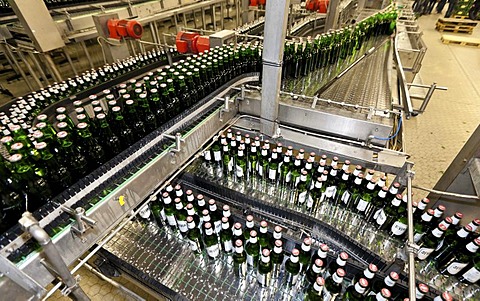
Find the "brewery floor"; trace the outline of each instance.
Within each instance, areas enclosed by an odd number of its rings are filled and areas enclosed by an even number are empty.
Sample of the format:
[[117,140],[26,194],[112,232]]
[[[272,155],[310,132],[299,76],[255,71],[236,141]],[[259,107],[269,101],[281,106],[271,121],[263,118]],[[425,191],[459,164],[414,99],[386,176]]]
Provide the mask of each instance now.
[[[405,121],[406,150],[411,156],[410,160],[415,163],[416,176],[414,181],[415,185],[432,188],[474,130],[478,126],[480,118],[480,107],[477,102],[480,97],[480,48],[442,44],[440,38],[442,34],[434,29],[436,20],[442,15],[434,14],[420,17],[418,22],[423,32],[423,39],[428,47],[420,74],[423,83],[428,84],[435,82],[439,85],[449,87],[448,91],[436,91],[424,114]],[[104,281],[85,268],[81,268],[78,273],[81,277],[80,285],[92,300],[134,300],[123,291]],[[0,76],[0,82],[16,95],[21,95],[27,92],[22,81],[8,83]],[[117,280],[148,301],[156,299],[123,278]],[[93,60],[101,60],[101,53],[95,50],[96,45],[91,44]],[[69,300],[57,291],[49,300]],[[476,28],[472,37],[480,38],[480,29]],[[421,191],[415,191],[415,198],[427,195]],[[225,24],[229,28],[233,27],[234,22],[230,21]],[[7,100],[7,97],[0,97],[0,102]],[[68,63],[62,68],[69,69]],[[89,65],[85,61],[78,64]]]

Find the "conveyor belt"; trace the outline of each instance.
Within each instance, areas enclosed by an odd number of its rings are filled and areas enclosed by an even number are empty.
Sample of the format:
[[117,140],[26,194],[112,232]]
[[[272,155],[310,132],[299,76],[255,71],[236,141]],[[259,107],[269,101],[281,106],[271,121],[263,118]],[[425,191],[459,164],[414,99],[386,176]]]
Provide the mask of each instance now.
[[389,40],[382,45],[339,78],[330,86],[318,96],[319,97],[352,104],[357,104],[363,106],[391,110],[391,94],[388,82],[388,76],[387,65],[390,58],[391,44]]

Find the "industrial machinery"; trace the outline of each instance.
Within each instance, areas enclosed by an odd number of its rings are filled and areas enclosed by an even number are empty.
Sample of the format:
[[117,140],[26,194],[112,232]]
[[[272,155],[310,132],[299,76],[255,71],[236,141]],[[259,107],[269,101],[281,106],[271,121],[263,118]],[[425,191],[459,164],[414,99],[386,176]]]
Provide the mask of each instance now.
[[117,39],[127,38],[140,39],[143,34],[143,28],[141,24],[135,20],[127,20],[109,19],[107,25],[109,30],[110,38]]
[[[410,240],[407,249],[401,239],[393,239],[365,222],[355,219],[358,215],[341,211],[312,213],[285,202],[283,189],[265,181],[250,186],[239,180],[244,174],[225,175],[207,162],[208,152],[222,133],[239,133],[240,138],[257,136],[263,145],[283,148],[290,144],[296,152],[315,153],[310,157],[326,154],[330,167],[336,161],[361,165],[362,170],[372,169],[387,176],[389,183],[399,182],[408,210],[409,236],[413,236],[412,165],[404,148],[402,118],[411,118],[425,109],[429,95],[420,109],[413,108],[411,102],[397,39],[385,34],[374,35],[355,51],[320,68],[305,71],[305,75],[282,79],[283,43],[287,26],[287,1],[267,1],[262,58],[252,54],[229,66],[227,74],[218,72],[211,78],[201,78],[202,88],[193,93],[184,89],[181,94],[168,97],[169,103],[178,97],[185,97],[176,103],[181,108],[164,118],[162,124],[77,181],[35,212],[23,214],[19,224],[2,235],[0,255],[0,290],[6,299],[36,299],[50,295],[64,284],[63,292],[81,300],[87,299],[73,275],[81,266],[95,258],[99,269],[109,265],[139,281],[157,294],[172,300],[187,298],[203,300],[222,300],[264,298],[268,300],[303,297],[303,292],[286,289],[265,289],[253,282],[240,282],[232,272],[232,266],[227,257],[212,262],[194,254],[187,239],[178,237],[179,232],[163,222],[157,222],[149,215],[170,184],[181,184],[185,193],[189,190],[230,206],[232,221],[244,223],[244,214],[252,214],[257,224],[261,220],[283,227],[284,250],[289,253],[307,237],[314,240],[312,246],[317,249],[323,242],[330,246],[329,261],[333,261],[340,251],[347,251],[351,258],[346,266],[349,274],[348,279],[364,270],[367,264],[374,263],[379,271],[374,280],[381,280],[393,271],[400,275],[396,291],[402,295],[415,296],[414,244]],[[132,66],[131,62],[144,62],[150,57],[149,63],[107,76],[83,90],[45,108],[52,121],[58,107],[82,107],[94,117],[103,121],[105,114],[94,115],[95,107],[106,107],[107,114],[117,112],[107,99],[112,95],[113,100],[127,106],[127,92],[135,93],[137,86],[156,85],[149,79],[162,77],[162,66],[178,66],[185,57],[172,52],[162,55],[160,49],[153,52],[118,62],[116,66]],[[216,38],[223,46],[233,33],[214,34],[203,40],[199,34],[184,32],[177,34],[178,52],[195,53],[210,48]],[[454,294],[465,298],[474,297],[478,290],[476,285]],[[445,288],[431,283],[431,288],[424,298],[430,300]],[[150,87],[149,94],[138,93],[138,100],[150,97],[153,105],[156,87]],[[112,16],[108,14],[97,18],[98,26],[105,26]],[[56,278],[62,279],[48,292],[44,288]],[[49,116],[31,120],[36,127]],[[76,127],[81,118],[70,109]],[[252,52],[258,54],[260,46],[251,42]],[[183,89],[180,83],[167,89]],[[187,104],[190,99],[196,97],[196,102]],[[363,83],[357,78],[368,78]]]

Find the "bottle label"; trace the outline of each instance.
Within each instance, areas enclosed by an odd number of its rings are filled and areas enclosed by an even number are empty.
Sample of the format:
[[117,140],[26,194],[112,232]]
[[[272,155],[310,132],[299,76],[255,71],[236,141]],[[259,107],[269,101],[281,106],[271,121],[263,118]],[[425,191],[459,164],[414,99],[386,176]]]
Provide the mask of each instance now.
[[198,246],[196,242],[189,240],[191,250],[195,252],[198,251]]
[[258,168],[258,173],[260,177],[263,177],[263,165],[262,167],[259,163]]
[[232,252],[233,248],[233,245],[231,240],[228,240],[223,242],[224,251],[227,252]]
[[444,239],[442,239],[439,243],[435,250],[436,251],[440,250],[443,246],[444,242]]
[[231,172],[233,171],[233,159],[230,159],[229,163],[228,164],[228,171]]
[[480,271],[478,270],[474,267],[472,267],[472,268],[462,275],[464,279],[468,281],[473,284],[480,280]]
[[414,242],[416,243],[423,237],[425,233],[415,233],[414,236]]
[[447,272],[451,275],[455,275],[461,271],[462,269],[466,267],[468,263],[464,263],[454,262],[447,267]]
[[150,213],[151,213],[150,209],[148,205],[145,206],[140,209],[139,214],[142,218],[147,219],[150,217]]
[[334,186],[329,186],[331,187],[327,187],[325,192],[325,196],[328,198],[332,198],[336,191],[336,187]]
[[178,224],[179,231],[184,233],[188,231],[188,226],[186,221],[179,221],[177,222]]
[[206,161],[211,161],[211,152],[209,151],[205,151],[204,153],[204,157]]
[[221,229],[222,229],[221,220],[216,221],[214,222],[215,230],[216,233],[220,233]]
[[242,167],[241,167],[237,165],[236,168],[236,176],[240,178],[243,177],[244,173]]
[[363,199],[359,199],[359,201],[356,207],[356,209],[359,211],[363,211],[361,212],[365,211],[369,203],[369,202],[364,201]]
[[219,151],[215,151],[213,152],[214,156],[214,161],[221,161],[221,152]]
[[291,181],[292,176],[290,171],[289,171],[286,176],[285,178],[285,182],[288,183]]
[[312,208],[313,206],[314,201],[312,197],[310,195],[308,196],[307,205],[306,203],[307,208]]
[[350,193],[347,191],[346,191],[342,194],[341,199],[341,201],[345,204],[347,204],[350,198]]
[[164,222],[166,219],[166,215],[164,210],[163,208],[160,212],[161,217]]
[[387,217],[383,209],[380,209],[380,213],[379,211],[378,216],[376,219],[376,223],[381,226],[382,225],[384,224],[387,219]]
[[212,246],[206,248],[207,253],[209,257],[215,258],[219,256],[219,249],[218,244],[216,244]]
[[404,234],[408,226],[398,221],[397,221],[392,225],[391,230],[391,231],[394,235],[399,236]]
[[254,266],[254,257],[251,255],[247,254],[247,265],[252,266]]
[[166,216],[168,224],[173,227],[175,227],[177,225],[175,217],[172,215],[168,215]]
[[435,250],[432,248],[420,248],[418,252],[417,257],[420,260],[424,260]]
[[303,204],[306,200],[307,195],[307,191],[300,193],[298,197],[298,200],[299,204]]
[[296,187],[300,181],[300,177],[297,177],[295,180],[294,188],[295,187]]
[[373,220],[374,218],[376,220],[381,212],[384,210],[380,209],[377,209],[379,210],[376,210],[373,216]]
[[268,178],[271,180],[275,180],[276,178],[276,172],[278,172],[274,169],[269,169],[269,173]]

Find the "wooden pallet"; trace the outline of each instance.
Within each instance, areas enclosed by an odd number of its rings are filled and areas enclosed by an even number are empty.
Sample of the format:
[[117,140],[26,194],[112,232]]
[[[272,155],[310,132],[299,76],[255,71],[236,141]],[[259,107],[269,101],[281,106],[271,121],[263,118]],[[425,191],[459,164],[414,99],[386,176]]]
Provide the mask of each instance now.
[[437,20],[437,25],[439,24],[451,26],[467,26],[476,27],[479,22],[477,21],[472,20],[468,19],[450,18],[444,18],[442,17]]
[[440,32],[446,32],[459,33],[472,34],[473,32],[473,27],[465,26],[455,26],[438,24],[437,22],[436,30]]
[[480,39],[476,38],[458,36],[448,35],[442,35],[441,39],[444,44],[456,45],[467,46],[477,47],[480,48]]

